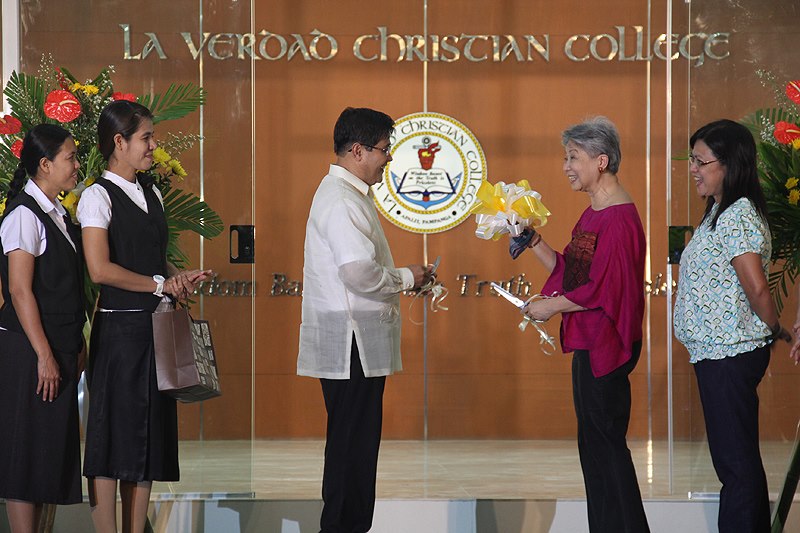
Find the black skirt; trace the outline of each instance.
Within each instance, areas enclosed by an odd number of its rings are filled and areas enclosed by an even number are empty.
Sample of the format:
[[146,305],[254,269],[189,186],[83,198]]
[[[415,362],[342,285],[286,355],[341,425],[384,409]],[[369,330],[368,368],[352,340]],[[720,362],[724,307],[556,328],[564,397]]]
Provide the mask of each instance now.
[[151,312],[134,312],[96,312],[92,328],[89,364],[87,370],[89,405],[84,462],[84,475],[90,478],[102,477],[134,482],[145,481],[179,481],[177,419],[176,401],[158,391],[153,345]]
[[80,471],[80,436],[77,397],[77,353],[54,352],[61,378],[58,397],[52,402],[44,402],[36,392],[38,377],[38,361],[32,346],[24,334],[0,329],[0,438],[0,498],[39,503],[73,504],[82,502]]

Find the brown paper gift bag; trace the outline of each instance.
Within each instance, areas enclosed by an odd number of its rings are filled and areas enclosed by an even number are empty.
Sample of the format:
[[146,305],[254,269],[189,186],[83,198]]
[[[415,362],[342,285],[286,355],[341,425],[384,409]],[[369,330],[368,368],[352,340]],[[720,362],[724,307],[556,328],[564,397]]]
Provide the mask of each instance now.
[[214,349],[208,322],[204,320],[193,320],[185,308],[179,308],[166,311],[153,313],[152,318],[157,378],[159,390],[185,403],[200,401],[215,397],[221,394]]

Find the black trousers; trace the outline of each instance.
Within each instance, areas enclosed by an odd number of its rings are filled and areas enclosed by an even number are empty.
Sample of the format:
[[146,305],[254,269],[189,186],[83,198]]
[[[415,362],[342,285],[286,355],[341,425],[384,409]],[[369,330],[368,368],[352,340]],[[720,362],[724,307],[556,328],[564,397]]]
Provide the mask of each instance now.
[[370,530],[374,512],[377,465],[382,426],[382,406],[385,377],[365,378],[363,371],[354,337],[351,354],[350,380],[320,379],[328,417],[322,490],[323,508],[320,523],[322,533],[364,533]]
[[629,375],[638,361],[641,348],[641,342],[634,344],[632,357],[628,362],[608,375],[598,378],[592,375],[588,351],[582,350],[575,351],[572,364],[573,396],[578,425],[578,446],[587,497],[589,528],[592,533],[648,533],[649,529],[642,501],[635,470],[627,444],[626,437],[630,418],[631,398]]
[[760,453],[758,413],[759,402],[757,387],[765,372],[770,360],[770,348],[766,346],[752,351],[719,360],[702,360],[694,365],[705,421],[708,442],[714,468],[722,485],[718,522],[719,533],[761,533],[770,531],[770,514],[767,483]]

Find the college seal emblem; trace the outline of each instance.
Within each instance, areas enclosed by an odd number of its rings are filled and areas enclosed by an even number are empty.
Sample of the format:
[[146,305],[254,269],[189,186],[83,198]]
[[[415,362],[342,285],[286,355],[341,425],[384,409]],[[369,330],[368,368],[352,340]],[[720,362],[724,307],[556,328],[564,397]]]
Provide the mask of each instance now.
[[382,182],[373,186],[375,202],[382,214],[394,224],[408,231],[419,233],[437,233],[453,228],[465,220],[476,199],[475,194],[486,175],[486,162],[482,148],[471,131],[458,121],[448,116],[436,113],[414,113],[396,120],[394,134],[390,139],[392,160],[385,168]]

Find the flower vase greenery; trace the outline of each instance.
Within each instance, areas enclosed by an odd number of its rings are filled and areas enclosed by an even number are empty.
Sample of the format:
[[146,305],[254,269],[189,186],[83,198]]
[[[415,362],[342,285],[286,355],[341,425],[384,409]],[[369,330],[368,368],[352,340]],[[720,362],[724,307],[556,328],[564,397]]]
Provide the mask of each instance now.
[[757,110],[742,121],[751,131],[755,137],[759,158],[758,172],[767,203],[768,219],[772,240],[772,258],[773,268],[769,278],[770,289],[779,311],[783,309],[783,302],[800,271],[800,162],[800,128],[797,124],[800,119],[800,80],[780,84],[770,72],[758,71],[763,83],[775,91],[776,106]]

